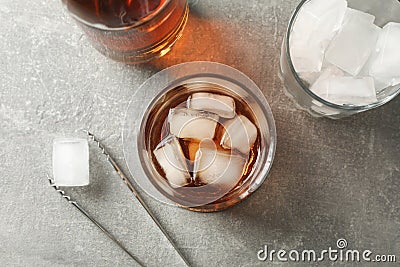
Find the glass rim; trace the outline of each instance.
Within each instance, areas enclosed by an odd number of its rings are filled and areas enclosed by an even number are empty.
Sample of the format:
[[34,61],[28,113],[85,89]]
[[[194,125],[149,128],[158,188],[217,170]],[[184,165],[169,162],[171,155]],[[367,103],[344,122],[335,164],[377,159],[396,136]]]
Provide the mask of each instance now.
[[98,23],[93,24],[88,22],[80,17],[71,12],[67,9],[69,14],[75,19],[86,26],[101,30],[113,31],[117,31],[126,30],[137,28],[143,25],[152,20],[165,10],[169,3],[173,1],[174,0],[165,0],[165,2],[154,12],[153,12],[142,18],[137,22],[133,24],[127,26],[119,27],[109,27],[105,25]]
[[400,84],[396,91],[383,99],[373,103],[365,105],[353,105],[345,104],[341,105],[330,102],[320,97],[311,91],[309,87],[305,85],[295,69],[291,58],[290,47],[290,36],[295,22],[298,14],[303,5],[307,2],[313,0],[302,0],[297,6],[292,15],[289,22],[286,33],[285,40],[286,45],[285,46],[285,51],[288,62],[289,67],[293,74],[296,81],[300,86],[309,96],[323,104],[329,107],[336,109],[340,109],[350,111],[363,111],[376,108],[385,104],[389,102],[393,99],[400,94]]

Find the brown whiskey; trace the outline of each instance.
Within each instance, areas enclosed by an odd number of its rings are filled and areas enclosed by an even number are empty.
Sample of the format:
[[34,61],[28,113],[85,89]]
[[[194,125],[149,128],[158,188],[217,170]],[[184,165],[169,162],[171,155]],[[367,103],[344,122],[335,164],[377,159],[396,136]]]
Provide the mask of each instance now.
[[[157,182],[153,183],[166,195],[175,202],[188,208],[211,204],[216,205],[221,202],[229,204],[229,198],[237,196],[238,191],[245,190],[244,185],[250,176],[260,151],[260,135],[256,119],[251,109],[242,98],[233,94],[227,89],[219,85],[203,82],[182,85],[170,91],[155,104],[149,115],[145,128],[146,148],[151,157],[153,166],[160,178],[166,181],[165,185],[170,187],[167,190]],[[248,134],[249,141],[243,138],[243,143],[234,144],[235,136],[241,132],[245,127],[251,127]],[[227,113],[229,109],[224,106],[218,111],[219,102],[212,103],[216,99],[222,103],[228,102],[234,109],[232,115]],[[185,120],[186,116],[193,116],[194,119],[190,119],[183,123],[181,129],[176,130],[176,123],[172,120],[180,121]],[[201,158],[208,155],[211,150],[213,158],[204,165]],[[190,106],[196,96],[204,97],[197,101],[198,105],[194,108]],[[210,131],[204,128],[215,126],[215,130]],[[227,142],[227,132],[233,136]],[[195,122],[204,119],[203,124]],[[206,110],[200,110],[203,104]],[[230,163],[224,164],[226,158]]]
[[63,0],[70,13],[78,22],[96,49],[105,55],[113,59],[127,63],[139,63],[150,59],[165,54],[181,35],[187,19],[188,9],[187,0],[79,0]]

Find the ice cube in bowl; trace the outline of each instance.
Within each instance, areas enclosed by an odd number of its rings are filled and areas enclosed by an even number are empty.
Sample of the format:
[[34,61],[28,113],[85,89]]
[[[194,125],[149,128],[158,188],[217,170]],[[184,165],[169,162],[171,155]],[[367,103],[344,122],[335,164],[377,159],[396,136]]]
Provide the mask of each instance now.
[[356,78],[347,76],[338,76],[336,77],[330,77],[313,85],[312,90],[318,95],[322,98],[330,102],[340,105],[368,105],[376,102],[377,101],[373,77]]
[[321,71],[323,63],[325,51],[330,41],[339,29],[341,25],[346,12],[347,4],[346,0],[335,0],[331,1],[307,1],[299,11],[296,17],[296,20],[293,26],[293,30],[290,36],[290,40],[289,44],[291,57],[294,67],[298,73],[302,73],[317,72]]
[[355,76],[358,75],[368,60],[376,45],[381,29],[377,26],[364,19],[357,16],[353,16],[342,27],[340,31],[330,44],[326,52],[326,60],[332,64],[340,68],[351,75]]
[[366,12],[361,11],[356,9],[351,8],[347,8],[343,21],[343,24],[345,24],[351,19],[355,17],[359,19],[360,19],[364,20],[370,24],[373,24],[375,20],[375,16]]
[[399,48],[400,40],[400,23],[396,23],[390,22],[384,26],[382,31],[377,42],[375,50],[374,50],[369,63],[367,67],[367,72],[370,76],[374,77],[378,92],[390,86],[394,86],[400,84],[400,52]]

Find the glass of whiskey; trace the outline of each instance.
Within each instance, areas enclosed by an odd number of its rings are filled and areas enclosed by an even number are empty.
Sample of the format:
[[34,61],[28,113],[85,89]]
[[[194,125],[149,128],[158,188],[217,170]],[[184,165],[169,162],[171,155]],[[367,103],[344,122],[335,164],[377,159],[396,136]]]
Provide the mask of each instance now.
[[123,145],[125,159],[130,171],[136,182],[145,192],[163,202],[195,211],[208,212],[222,210],[234,205],[247,197],[261,185],[267,176],[271,167],[275,151],[276,141],[275,123],[269,105],[259,88],[246,76],[237,70],[222,64],[207,62],[190,62],[171,67],[158,73],[145,82],[135,94],[127,110],[123,132]]
[[114,60],[129,64],[143,63],[155,58],[161,57],[167,53],[181,36],[187,20],[189,11],[187,0],[95,0],[91,1],[81,0],[62,0],[71,15],[78,23],[94,47],[102,54]]

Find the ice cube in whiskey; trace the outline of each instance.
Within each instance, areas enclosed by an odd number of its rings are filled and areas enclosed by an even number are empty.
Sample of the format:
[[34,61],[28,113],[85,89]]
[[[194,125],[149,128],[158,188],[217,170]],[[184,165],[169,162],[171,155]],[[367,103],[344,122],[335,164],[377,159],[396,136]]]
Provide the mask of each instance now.
[[[174,192],[171,197],[178,198],[194,206],[202,204],[210,204],[230,200],[248,179],[256,161],[260,150],[260,131],[257,123],[257,119],[247,103],[228,89],[215,84],[204,82],[197,82],[179,86],[171,90],[154,105],[150,113],[145,129],[145,134],[148,138],[146,147],[151,158],[153,168],[159,175],[153,179],[164,179],[163,184],[169,184],[169,188],[164,192]],[[166,148],[165,144],[170,145],[174,145]],[[164,151],[159,149],[164,147]]]

